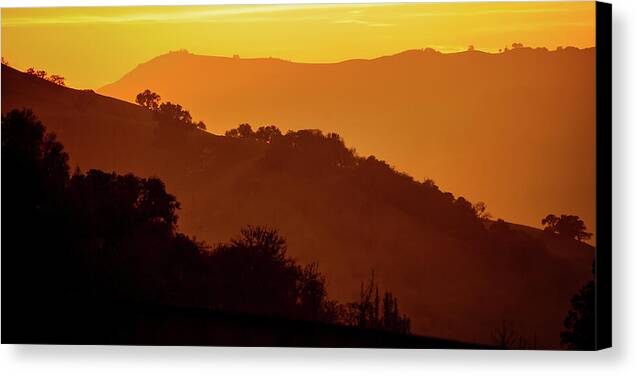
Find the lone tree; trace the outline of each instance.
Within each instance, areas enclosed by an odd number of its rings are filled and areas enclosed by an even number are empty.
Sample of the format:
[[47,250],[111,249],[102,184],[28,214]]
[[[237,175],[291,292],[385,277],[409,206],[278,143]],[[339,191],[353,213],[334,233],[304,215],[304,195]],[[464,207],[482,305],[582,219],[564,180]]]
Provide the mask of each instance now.
[[206,130],[207,128],[203,121],[194,122],[189,112],[180,105],[175,103],[167,102],[160,103],[161,96],[147,89],[136,96],[135,102],[139,105],[153,111],[155,116],[162,121],[172,123],[181,124],[190,127]]
[[583,221],[578,216],[570,215],[565,215],[563,214],[558,217],[552,214],[549,214],[540,222],[545,226],[543,230],[579,240],[586,240],[592,238],[592,233],[586,232],[586,227]]
[[158,94],[147,89],[136,96],[135,102],[140,105],[150,110],[157,110],[159,107],[159,102],[161,98]]
[[485,203],[481,201],[480,201],[473,205],[473,208],[477,217],[481,220],[486,221],[492,218],[492,216],[488,211],[487,213],[487,208]]

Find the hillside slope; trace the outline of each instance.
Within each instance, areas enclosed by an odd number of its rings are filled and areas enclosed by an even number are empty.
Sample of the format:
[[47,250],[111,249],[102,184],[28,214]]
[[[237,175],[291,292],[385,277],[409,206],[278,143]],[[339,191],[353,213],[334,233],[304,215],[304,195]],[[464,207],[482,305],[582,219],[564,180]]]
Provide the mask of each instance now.
[[143,89],[150,89],[190,109],[196,118],[204,120],[213,132],[219,134],[244,122],[257,126],[274,124],[283,130],[314,129],[338,133],[364,155],[375,155],[418,179],[433,178],[444,189],[467,196],[470,200],[487,202],[493,215],[515,222],[534,226],[548,213],[580,215],[595,233],[595,143],[594,132],[595,48],[555,50],[519,48],[504,53],[492,54],[477,51],[443,54],[430,50],[414,50],[370,60],[353,60],[330,64],[304,64],[275,59],[243,59],[196,55],[181,51],[160,56],[140,65],[117,81],[98,90],[102,94],[130,101]]
[[303,263],[316,261],[327,275],[330,294],[342,301],[355,300],[360,282],[374,270],[380,283],[396,293],[417,334],[475,342],[490,342],[492,331],[504,320],[514,323],[517,332],[529,339],[536,335],[539,347],[556,347],[559,343],[559,332],[572,295],[589,277],[594,248],[571,240],[533,242],[512,233],[487,231],[455,204],[452,196],[393,171],[387,165],[372,158],[354,158],[339,144],[310,132],[293,143],[269,144],[255,140],[220,137],[199,130],[164,129],[156,124],[149,113],[137,106],[93,93],[64,88],[2,66],[2,111],[24,107],[31,108],[51,131],[55,132],[70,154],[72,166],[129,172],[142,176],[156,175],[166,182],[168,192],[174,193],[182,204],[180,230],[213,244],[228,239],[246,224],[262,224],[277,227],[288,240],[290,254]]

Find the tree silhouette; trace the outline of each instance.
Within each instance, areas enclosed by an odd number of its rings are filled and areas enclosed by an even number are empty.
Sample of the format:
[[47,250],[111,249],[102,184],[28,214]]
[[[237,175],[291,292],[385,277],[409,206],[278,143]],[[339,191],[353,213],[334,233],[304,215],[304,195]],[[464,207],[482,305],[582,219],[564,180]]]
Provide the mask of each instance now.
[[135,101],[139,105],[153,112],[155,119],[159,121],[161,124],[176,125],[182,125],[191,128],[205,130],[207,129],[206,124],[202,121],[194,122],[190,113],[180,105],[175,103],[167,102],[160,103],[161,96],[147,89],[137,95]]
[[500,349],[512,349],[516,341],[516,333],[507,322],[506,320],[502,320],[501,326],[493,331],[492,335],[493,343]]
[[382,303],[380,297],[380,291],[375,281],[375,276],[373,272],[367,285],[361,281],[359,300],[348,304],[348,310],[345,320],[351,325],[362,328],[369,328],[401,333],[410,333],[410,320],[407,316],[400,313],[398,306],[398,300],[391,292],[387,291],[383,294]]
[[31,67],[26,70],[26,74],[32,75],[39,78],[44,79],[55,84],[62,86],[66,86],[65,82],[65,78],[62,76],[54,74],[47,77],[47,72],[43,70],[36,70],[35,68]]
[[257,140],[270,144],[274,140],[280,138],[282,135],[281,131],[275,126],[263,126],[258,128],[254,135]]
[[487,209],[486,205],[484,202],[480,201],[473,205],[473,208],[478,218],[484,221],[488,220],[492,218],[492,215],[486,211]]
[[27,69],[26,73],[30,75],[32,75],[39,78],[46,79],[47,73],[46,71],[42,70],[37,70],[32,67],[31,67]]
[[66,86],[65,82],[65,78],[61,76],[57,75],[52,75],[47,79],[51,82],[61,86]]
[[14,333],[28,339],[33,337],[39,330],[35,307],[40,304],[55,305],[55,297],[62,295],[56,291],[71,264],[59,264],[60,254],[49,251],[53,249],[68,250],[67,246],[56,248],[67,237],[62,235],[70,222],[65,203],[65,191],[69,175],[67,162],[68,156],[52,134],[46,134],[44,127],[30,110],[12,110],[2,116],[1,126],[2,172],[3,181],[2,186],[2,283],[3,322],[12,323],[4,327],[10,333]]
[[165,102],[160,104],[158,110],[159,115],[171,121],[187,124],[189,125],[192,124],[192,118],[188,110],[183,109],[181,105],[169,102]]
[[159,102],[161,98],[157,93],[153,92],[147,89],[140,93],[136,97],[135,102],[141,106],[153,111],[157,110],[159,107]]
[[[571,299],[571,306],[564,321],[565,330],[561,332],[561,343],[570,349],[583,350],[591,350],[595,349],[596,343],[596,285],[594,280],[591,280],[582,287]],[[593,262],[592,273],[595,274],[595,265]]]
[[[3,167],[20,177],[37,180],[37,184],[30,186],[45,189],[41,186],[47,185],[49,189],[54,187],[56,192],[64,186],[69,175],[67,162],[69,157],[63,150],[63,146],[57,141],[55,134],[47,134],[43,125],[30,110],[13,110],[2,116],[2,145]],[[28,192],[25,186],[24,192]]]
[[337,322],[341,319],[337,310],[338,303],[334,301],[328,300],[325,277],[321,274],[318,268],[318,263],[312,263],[300,268],[298,287],[298,302],[300,306],[301,317],[311,320],[329,322]]
[[206,288],[214,297],[209,304],[214,307],[226,310],[256,313],[327,322],[338,322],[340,318],[337,303],[328,299],[323,275],[318,271],[318,264],[300,265],[286,255],[287,248],[285,239],[280,236],[276,230],[260,226],[248,226],[241,230],[240,236],[225,244],[220,244],[205,256],[204,263],[208,265],[210,278],[205,281]]
[[226,131],[225,135],[229,137],[236,138],[254,138],[255,134],[250,125],[251,124],[243,123],[245,124],[240,124],[237,128]]
[[559,234],[563,236],[580,240],[586,240],[592,238],[592,233],[586,232],[586,227],[583,221],[578,216],[570,215],[565,215],[563,214],[559,217],[549,213],[541,222],[544,226],[544,230],[550,232]]
[[594,281],[590,281],[581,288],[571,299],[571,307],[564,322],[565,329],[561,334],[561,343],[571,349],[586,350],[591,350],[595,348],[595,285]]
[[[11,323],[7,337],[37,342],[56,332],[57,324],[51,320],[78,307],[95,302],[115,302],[174,303],[188,299],[177,271],[205,247],[175,231],[179,205],[174,196],[167,193],[162,182],[156,178],[141,178],[92,170],[84,174],[78,171],[70,177],[67,155],[53,134],[47,134],[44,127],[29,110],[13,110],[2,116],[2,122],[3,218],[11,218],[2,222],[3,244],[3,320]],[[47,308],[45,316],[41,314],[43,307],[56,307],[55,312]]]
[[506,320],[502,320],[500,327],[499,327],[492,332],[492,340],[494,345],[499,349],[515,349],[519,350],[528,349],[537,349],[537,345],[535,336],[532,342],[529,341],[525,338],[517,334],[511,323]]

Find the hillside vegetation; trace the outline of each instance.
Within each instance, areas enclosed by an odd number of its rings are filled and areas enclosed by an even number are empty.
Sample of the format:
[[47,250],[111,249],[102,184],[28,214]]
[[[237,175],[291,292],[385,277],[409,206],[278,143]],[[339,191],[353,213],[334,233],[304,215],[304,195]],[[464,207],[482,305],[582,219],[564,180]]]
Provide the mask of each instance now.
[[[440,190],[432,180],[417,181],[392,169],[386,162],[371,156],[363,156],[350,150],[340,136],[315,130],[301,130],[270,137],[262,137],[252,133],[217,136],[196,128],[165,127],[142,107],[89,92],[65,88],[2,66],[2,113],[14,108],[31,108],[64,145],[71,157],[70,166],[128,173],[144,177],[158,176],[181,203],[179,230],[210,244],[225,242],[247,225],[265,225],[277,229],[287,240],[288,254],[302,264],[317,262],[326,276],[329,295],[341,301],[356,300],[359,285],[374,269],[377,280],[400,297],[402,310],[412,319],[411,332],[474,342],[489,342],[494,329],[504,320],[514,324],[517,332],[526,338],[536,336],[539,347],[556,347],[571,297],[590,277],[593,248],[583,243],[534,230],[500,223],[486,227],[468,200]],[[516,191],[516,186],[506,185],[505,191]]]
[[576,214],[583,218],[594,234],[595,203],[595,49],[566,48],[554,51],[519,47],[505,52],[493,54],[478,51],[444,54],[431,49],[413,50],[369,60],[360,59],[326,64],[297,63],[278,59],[244,59],[195,55],[183,51],[161,55],[136,67],[117,81],[98,89],[99,93],[132,102],[140,91],[149,89],[189,109],[206,123],[213,133],[220,134],[242,122],[255,126],[276,125],[282,130],[320,129],[326,133],[336,132],[363,155],[374,155],[417,179],[432,178],[444,189],[465,196],[472,201],[485,201],[494,215],[525,225],[536,225],[539,219],[552,212]]

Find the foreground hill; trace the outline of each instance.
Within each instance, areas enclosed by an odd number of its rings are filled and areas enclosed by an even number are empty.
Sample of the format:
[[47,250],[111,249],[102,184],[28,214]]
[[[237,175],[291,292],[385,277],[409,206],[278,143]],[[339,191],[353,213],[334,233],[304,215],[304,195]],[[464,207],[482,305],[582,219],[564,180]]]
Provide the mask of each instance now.
[[433,178],[444,188],[477,201],[485,201],[494,215],[528,225],[535,225],[550,212],[580,215],[595,233],[594,107],[595,48],[555,50],[519,48],[501,54],[490,54],[477,51],[449,54],[442,54],[432,50],[414,50],[370,60],[353,60],[331,64],[304,64],[275,59],[244,59],[194,55],[183,51],[160,56],[140,65],[117,81],[98,90],[102,94],[132,102],[143,89],[150,89],[188,108],[217,135],[244,122],[260,126],[274,124],[283,130],[314,129],[338,133],[363,155],[376,155],[418,179]]
[[379,282],[399,295],[401,306],[411,318],[414,333],[474,342],[489,342],[493,331],[505,320],[514,325],[517,332],[528,339],[536,335],[538,347],[556,347],[571,295],[590,277],[593,248],[583,243],[562,239],[531,229],[517,233],[497,226],[483,226],[464,201],[442,192],[430,183],[420,183],[396,172],[377,159],[356,157],[345,148],[338,137],[326,137],[312,131],[299,132],[269,143],[259,139],[220,137],[195,129],[168,129],[157,124],[148,112],[137,106],[90,92],[64,88],[2,66],[2,111],[25,107],[31,108],[51,131],[55,132],[71,156],[70,166],[129,172],[142,176],[156,175],[166,182],[168,191],[175,193],[184,208],[180,213],[180,230],[213,244],[226,240],[247,224],[264,224],[278,228],[288,240],[290,254],[303,263],[317,261],[327,276],[331,295],[342,301],[355,300],[360,282],[374,269]]

